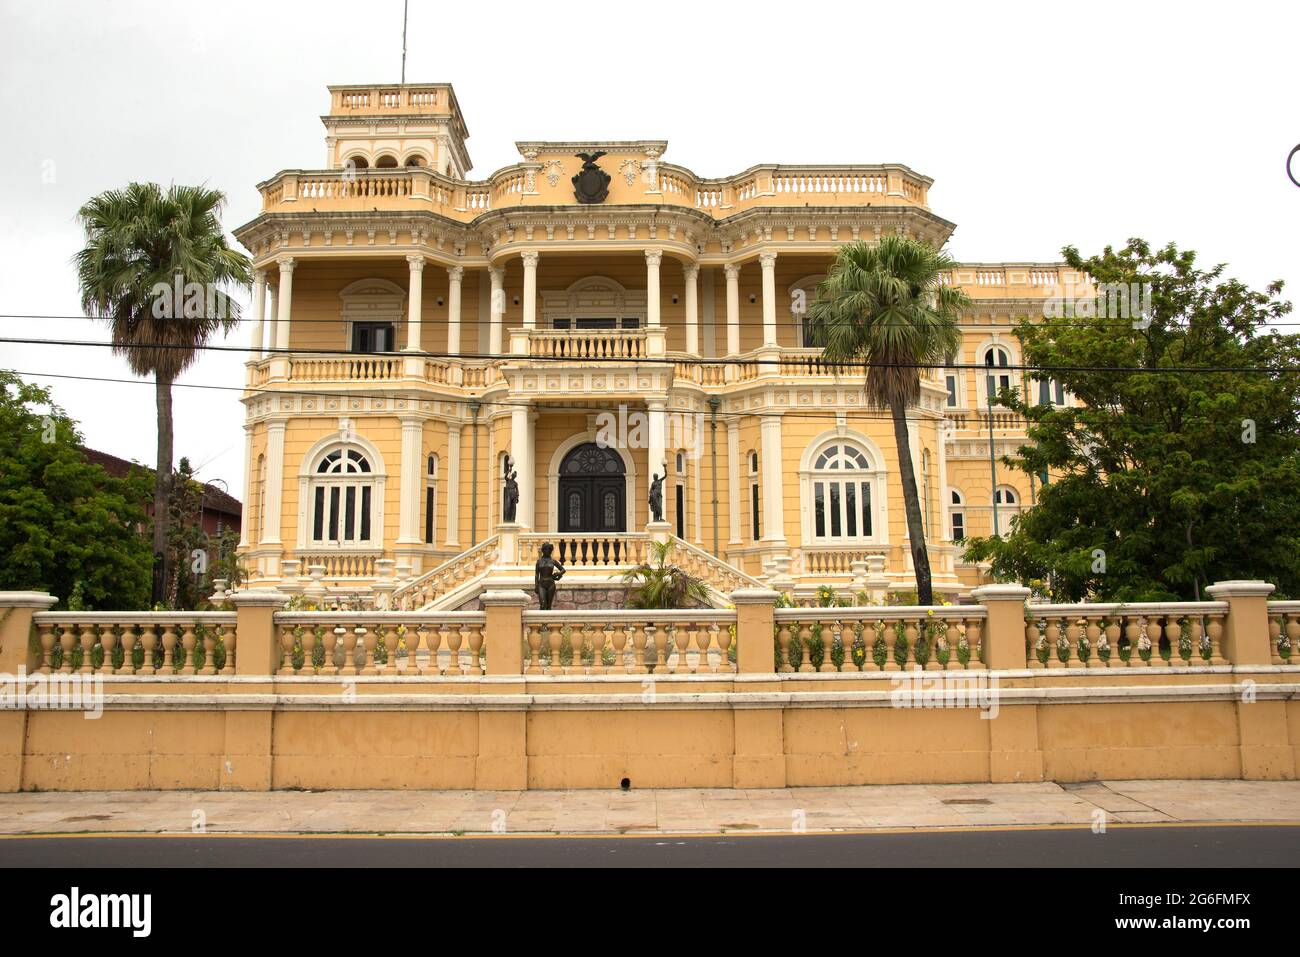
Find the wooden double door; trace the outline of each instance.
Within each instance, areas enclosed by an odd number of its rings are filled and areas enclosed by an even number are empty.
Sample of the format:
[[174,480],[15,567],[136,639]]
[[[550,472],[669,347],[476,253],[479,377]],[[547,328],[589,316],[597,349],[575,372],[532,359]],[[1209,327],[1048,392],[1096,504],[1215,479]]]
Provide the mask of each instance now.
[[586,443],[571,450],[560,466],[557,502],[558,514],[557,532],[565,533],[617,533],[626,531],[626,480],[623,460],[615,450],[592,443]]

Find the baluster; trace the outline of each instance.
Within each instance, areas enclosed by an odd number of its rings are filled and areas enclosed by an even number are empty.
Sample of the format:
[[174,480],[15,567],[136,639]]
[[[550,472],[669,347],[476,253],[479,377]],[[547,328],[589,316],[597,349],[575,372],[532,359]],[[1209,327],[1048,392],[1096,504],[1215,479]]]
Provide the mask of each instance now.
[[222,643],[225,653],[223,665],[219,673],[223,676],[233,676],[236,672],[237,626],[235,622],[224,622],[222,626]]
[[1059,643],[1061,636],[1060,619],[1055,617],[1047,618],[1047,622],[1044,632],[1048,655],[1047,668],[1052,669],[1061,669],[1068,667],[1068,659],[1064,663],[1060,659],[1060,648]]
[[595,644],[593,660],[593,674],[606,674],[612,669],[604,663],[604,650],[611,645],[614,630],[612,624],[606,621],[597,633],[598,637],[592,638]]
[[654,649],[655,657],[653,668],[656,674],[662,674],[667,671],[668,646],[672,638],[673,623],[668,623],[664,637],[659,637],[656,624],[650,623],[647,627],[647,633]]
[[1166,617],[1165,633],[1169,642],[1171,654],[1169,662],[1172,667],[1185,667],[1190,663],[1182,657],[1180,648],[1183,633],[1181,624],[1178,618],[1174,616]]
[[1289,643],[1288,655],[1280,660],[1288,663],[1295,662],[1298,658],[1297,651],[1300,644],[1300,621],[1295,613],[1287,614],[1285,633]]
[[895,657],[898,634],[897,622],[885,620],[881,622],[883,627],[882,632],[886,647],[885,661],[882,671],[889,672],[896,672],[902,670]]
[[908,620],[905,627],[905,635],[907,646],[907,650],[905,670],[918,670],[919,666],[916,659],[916,651],[917,639],[920,632],[917,620]]
[[452,622],[446,632],[447,646],[449,654],[449,665],[445,673],[449,676],[461,676],[465,674],[465,670],[461,666],[460,652],[463,640],[462,626],[458,623]]
[[587,642],[590,624],[583,622],[575,629],[570,629],[571,659],[570,665],[564,671],[568,674],[585,674],[586,670],[582,660],[582,648]]
[[174,626],[169,623],[164,625],[162,641],[164,653],[162,667],[163,673],[171,677],[175,672],[175,649],[177,642],[177,636]]
[[215,665],[215,652],[217,644],[217,626],[205,626],[203,640],[204,658],[203,667],[196,673],[206,676],[212,676],[218,674]]
[[92,661],[93,649],[96,639],[95,625],[85,621],[80,628],[80,639],[79,643],[82,653],[82,658],[78,673],[83,674],[91,674],[94,670]]
[[1284,663],[1277,648],[1283,631],[1284,614],[1280,613],[1268,616],[1270,662],[1275,665]]
[[295,672],[293,662],[294,626],[282,623],[279,627],[279,640],[281,651],[281,662],[276,674],[282,676],[292,676]]
[[[153,654],[157,641],[156,626],[149,624],[141,624],[141,630],[140,643],[143,654],[141,667],[135,673],[145,675],[152,675],[156,673]],[[67,659],[65,654],[65,666],[67,663]]]
[[[1160,641],[1163,629],[1158,616],[1149,620],[1147,624],[1147,634],[1151,644],[1151,665],[1157,667],[1169,667],[1170,663],[1163,658],[1160,648]],[[1170,650],[1176,655],[1176,648]]]
[[1217,613],[1209,616],[1207,631],[1210,643],[1211,656],[1209,661],[1210,665],[1224,665],[1228,664],[1222,653],[1222,640],[1223,626],[1222,615]]
[[183,631],[180,643],[182,657],[180,675],[194,675],[196,671],[194,664],[194,651],[197,641],[195,621],[187,621],[182,625]]
[[419,623],[404,623],[403,627],[402,642],[405,653],[405,662],[402,672],[403,676],[416,676],[421,673],[418,660],[419,652],[423,636],[423,625]]
[[689,664],[687,651],[690,646],[694,641],[695,634],[692,629],[697,626],[688,622],[680,625],[674,623],[669,626],[671,631],[670,638],[676,645],[677,659],[674,673],[683,674],[689,674],[692,670]]
[[546,639],[550,650],[550,662],[547,670],[549,675],[558,675],[562,673],[562,653],[563,633],[561,628],[548,622],[545,626]]
[[695,623],[695,629],[693,633],[698,651],[698,659],[696,667],[696,673],[715,672],[719,669],[712,666],[710,660],[710,648],[713,643],[717,627],[716,623],[702,623]]
[[1039,623],[1036,619],[1026,621],[1025,630],[1026,640],[1028,649],[1027,664],[1030,669],[1041,669],[1047,666],[1039,659]]
[[134,652],[139,640],[135,630],[137,626],[133,624],[124,625],[120,640],[123,651],[122,666],[114,672],[117,673],[132,674],[136,673],[134,661]]
[[528,662],[525,674],[542,674],[540,651],[541,645],[541,629],[539,625],[531,622],[527,627]]
[[637,674],[644,674],[648,672],[645,662],[645,651],[647,642],[649,638],[647,631],[649,627],[638,622],[632,623],[633,660],[632,665],[627,668],[628,673]]
[[350,629],[345,629],[343,637],[345,662],[339,672],[340,676],[354,676],[358,673],[356,665],[356,647],[365,630],[362,626],[358,625]]
[[484,674],[481,656],[481,651],[483,643],[483,634],[482,627],[477,623],[469,623],[464,626],[469,632],[467,642],[470,653],[470,667],[466,670],[468,674],[478,676]]
[[384,664],[376,669],[380,674],[394,674],[397,670],[396,654],[400,639],[397,629],[397,623],[387,619],[383,624],[383,646],[386,652]]
[[38,625],[39,641],[42,653],[42,664],[39,671],[44,674],[51,674],[53,667],[53,652],[56,642],[55,628],[53,624],[43,622]]
[[100,669],[101,673],[110,674],[117,673],[113,662],[114,652],[118,644],[117,626],[110,624],[104,624],[100,630],[100,642],[103,649],[103,659]]

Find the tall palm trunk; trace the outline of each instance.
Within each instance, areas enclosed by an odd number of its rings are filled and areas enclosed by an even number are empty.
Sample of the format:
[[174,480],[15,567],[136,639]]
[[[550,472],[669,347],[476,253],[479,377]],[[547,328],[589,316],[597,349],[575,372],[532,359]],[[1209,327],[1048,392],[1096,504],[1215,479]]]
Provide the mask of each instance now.
[[166,590],[171,571],[168,543],[173,454],[172,380],[162,375],[156,375],[156,390],[157,443],[153,525],[154,570],[153,589],[153,603],[166,602]]
[[908,531],[917,585],[918,601],[920,605],[933,605],[932,582],[922,514],[913,466],[906,417],[906,405],[894,401],[890,406],[895,435]]

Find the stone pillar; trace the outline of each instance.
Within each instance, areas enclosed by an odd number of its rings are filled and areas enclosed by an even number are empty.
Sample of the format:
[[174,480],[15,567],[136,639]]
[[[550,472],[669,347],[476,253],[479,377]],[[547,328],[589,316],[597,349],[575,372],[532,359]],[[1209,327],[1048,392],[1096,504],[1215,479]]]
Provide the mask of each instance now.
[[644,251],[647,268],[646,304],[647,322],[647,328],[657,328],[661,326],[660,289],[660,265],[662,258],[662,251],[657,249]]
[[726,355],[730,357],[740,354],[740,320],[739,283],[740,265],[728,264],[723,267],[726,277]]
[[505,309],[504,276],[504,269],[500,267],[490,267],[491,291],[489,309],[489,354],[496,357],[502,353],[503,330],[503,316]]
[[778,543],[785,543],[784,530],[781,419],[780,414],[765,414],[760,416],[762,505],[763,540]]
[[696,356],[700,355],[699,336],[698,282],[699,266],[694,263],[685,263],[683,267],[685,286],[684,298],[685,314],[685,350],[689,355]]
[[281,649],[273,620],[275,612],[282,610],[289,601],[288,594],[272,589],[249,589],[234,592],[230,599],[235,605],[237,617],[236,632],[235,672],[237,676],[273,676],[280,666]]
[[1275,590],[1273,585],[1262,581],[1244,580],[1216,582],[1205,590],[1212,600],[1228,602],[1229,608],[1222,639],[1222,654],[1225,660],[1234,665],[1270,665],[1271,661],[1267,607],[1268,596]]
[[729,596],[737,611],[737,669],[740,674],[774,674],[776,670],[774,647],[774,613],[779,594],[775,589],[747,588],[734,591]]
[[293,257],[284,257],[278,260],[279,272],[278,299],[278,309],[276,319],[275,347],[279,350],[289,349],[292,288],[292,278],[296,262]]
[[254,273],[254,280],[252,290],[253,322],[253,330],[250,345],[250,360],[258,360],[262,358],[264,346],[266,284],[266,271],[258,269]]
[[739,422],[732,417],[726,421],[727,435],[727,476],[729,519],[729,544],[741,544],[741,471],[739,433]]
[[447,520],[446,525],[446,545],[459,548],[459,519],[460,515],[459,498],[461,477],[460,472],[461,467],[460,460],[462,423],[452,422],[447,425],[447,462],[441,479],[445,494]]
[[762,252],[758,258],[762,269],[762,322],[764,346],[777,346],[777,337],[775,274],[775,264],[778,255],[774,252]]
[[461,311],[462,283],[464,271],[462,266],[447,267],[449,280],[448,303],[448,329],[447,352],[451,355],[459,355],[461,351]]
[[1031,593],[1028,588],[1015,584],[991,584],[973,589],[971,598],[987,607],[988,615],[983,631],[983,662],[989,670],[1024,669],[1028,665],[1025,647],[1025,602]]
[[265,352],[278,348],[278,315],[279,289],[278,285],[268,285],[268,296],[269,302],[267,307],[265,329],[263,339]]
[[421,543],[419,522],[424,469],[423,464],[423,419],[414,415],[404,415],[399,417],[401,422],[401,449],[400,468],[398,545],[412,545]]
[[421,348],[422,318],[422,303],[423,299],[422,282],[423,270],[425,263],[424,257],[420,255],[408,255],[406,258],[409,265],[409,288],[407,338],[405,351],[418,352]]
[[[532,507],[535,494],[533,452],[531,439],[532,427],[529,406],[519,404],[511,410],[511,445],[510,452],[516,470],[520,497],[516,519],[519,524],[527,529],[532,530]],[[494,490],[494,494],[500,495],[500,476]]]
[[519,675],[523,673],[523,645],[522,612],[531,602],[530,596],[521,589],[489,590],[483,593],[481,600],[486,616],[485,636],[486,656],[486,675]]
[[523,328],[533,330],[536,326],[537,282],[537,267],[539,255],[535,250],[522,253],[522,259],[524,271],[523,280]]

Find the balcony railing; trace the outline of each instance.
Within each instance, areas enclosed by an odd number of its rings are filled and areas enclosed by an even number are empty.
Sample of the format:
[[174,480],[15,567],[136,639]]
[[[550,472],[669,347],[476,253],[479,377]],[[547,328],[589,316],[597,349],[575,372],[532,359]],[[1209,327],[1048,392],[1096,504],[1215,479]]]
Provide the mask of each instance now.
[[614,359],[640,359],[646,356],[646,331],[639,330],[584,330],[562,331],[533,331],[528,334],[528,355],[541,358],[561,358],[599,360]]

